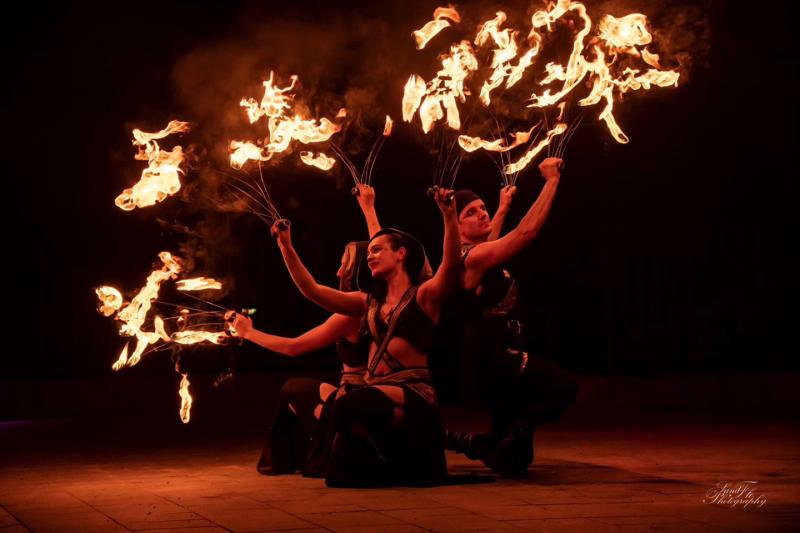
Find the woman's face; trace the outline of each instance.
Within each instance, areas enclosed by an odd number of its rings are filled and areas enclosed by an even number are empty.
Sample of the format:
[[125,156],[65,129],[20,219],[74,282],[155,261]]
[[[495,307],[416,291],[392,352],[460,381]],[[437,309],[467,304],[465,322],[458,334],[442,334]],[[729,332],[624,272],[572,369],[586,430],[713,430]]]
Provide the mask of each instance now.
[[396,269],[401,268],[407,251],[404,247],[400,247],[396,250],[392,250],[390,238],[386,235],[382,235],[375,238],[369,243],[367,257],[367,263],[374,278],[384,278]]

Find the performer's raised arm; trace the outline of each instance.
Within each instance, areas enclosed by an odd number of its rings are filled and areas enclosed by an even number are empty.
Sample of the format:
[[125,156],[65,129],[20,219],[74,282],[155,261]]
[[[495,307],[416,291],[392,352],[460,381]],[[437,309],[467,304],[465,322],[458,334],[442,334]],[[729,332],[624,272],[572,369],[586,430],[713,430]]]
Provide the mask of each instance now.
[[331,315],[325,322],[297,337],[290,338],[269,334],[254,328],[250,317],[235,313],[226,316],[237,336],[272,351],[291,357],[305,354],[325,347],[357,331],[360,324],[360,317],[352,317],[339,314]]
[[491,220],[490,224],[492,229],[487,239],[489,241],[496,240],[499,236],[512,201],[513,196],[516,192],[516,186],[512,185],[507,185],[501,189],[498,208]]
[[[494,241],[483,242],[473,248],[467,257],[465,263],[465,283],[468,288],[471,284],[469,278],[479,279],[483,272],[493,267],[506,262],[522,250],[538,233],[547,218],[557,190],[560,178],[560,167],[563,161],[558,158],[547,158],[539,166],[541,172],[546,181],[537,199],[517,226],[506,235]],[[461,218],[470,216],[471,207],[467,206],[461,213]]]
[[422,307],[434,320],[438,320],[439,311],[444,300],[454,289],[458,281],[460,270],[460,242],[455,203],[452,199],[452,191],[445,189],[437,189],[435,197],[436,202],[441,212],[444,226],[443,249],[442,262],[433,277],[421,285],[418,294],[418,301]]
[[310,273],[300,259],[291,242],[291,228],[282,229],[282,221],[278,221],[271,227],[271,234],[275,237],[287,268],[296,286],[306,298],[331,312],[351,316],[360,316],[366,309],[366,294],[359,292],[344,292],[319,284]]
[[375,200],[375,190],[371,185],[359,184],[356,187],[357,193],[356,197],[365,219],[370,237],[371,239],[381,228],[375,208],[374,204]]

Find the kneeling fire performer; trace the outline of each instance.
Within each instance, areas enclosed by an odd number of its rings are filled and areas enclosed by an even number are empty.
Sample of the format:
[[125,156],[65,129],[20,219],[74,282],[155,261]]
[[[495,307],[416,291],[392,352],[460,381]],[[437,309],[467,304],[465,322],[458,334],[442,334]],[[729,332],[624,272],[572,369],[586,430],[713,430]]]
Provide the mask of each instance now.
[[362,292],[343,292],[318,284],[301,262],[292,245],[290,230],[281,231],[276,224],[273,230],[291,276],[305,297],[333,312],[349,316],[364,316],[371,339],[365,385],[336,399],[332,408],[332,422],[335,432],[325,480],[331,486],[375,486],[393,484],[433,484],[443,481],[446,475],[442,428],[427,361],[433,340],[433,333],[443,302],[456,285],[459,265],[459,248],[455,208],[446,199],[450,191],[441,190],[435,197],[444,221],[443,261],[432,278],[423,280],[425,255],[422,243],[406,233],[389,227],[377,232],[369,242],[367,260],[369,272],[358,273]]
[[[333,434],[329,421],[330,408],[336,398],[364,384],[369,344],[369,339],[362,330],[360,318],[334,314],[320,325],[297,337],[291,338],[272,335],[254,328],[250,317],[233,313],[229,318],[237,335],[269,350],[293,357],[308,353],[336,343],[336,352],[342,364],[342,374],[338,385],[307,377],[292,377],[282,385],[269,427],[267,439],[257,466],[259,472],[266,475],[290,474],[299,470],[308,477],[320,477],[324,474]],[[367,241],[349,242],[343,253],[341,265],[337,273],[340,291],[355,291],[357,267],[365,260]]]
[[493,228],[483,201],[472,191],[460,190],[455,195],[462,254],[462,270],[459,290],[446,314],[449,320],[455,314],[457,327],[453,336],[458,338],[460,345],[456,350],[462,376],[462,384],[467,386],[467,396],[474,396],[476,384],[491,414],[491,431],[487,433],[470,433],[447,431],[446,447],[481,461],[504,477],[519,478],[527,476],[527,469],[533,460],[533,438],[536,427],[545,422],[557,420],[574,401],[577,393],[577,384],[569,373],[554,364],[530,355],[525,350],[524,331],[515,278],[503,266],[527,246],[538,233],[547,217],[559,184],[561,159],[548,157],[540,165],[540,170],[546,181],[540,195],[515,229],[495,240],[491,238],[499,232],[499,227]]

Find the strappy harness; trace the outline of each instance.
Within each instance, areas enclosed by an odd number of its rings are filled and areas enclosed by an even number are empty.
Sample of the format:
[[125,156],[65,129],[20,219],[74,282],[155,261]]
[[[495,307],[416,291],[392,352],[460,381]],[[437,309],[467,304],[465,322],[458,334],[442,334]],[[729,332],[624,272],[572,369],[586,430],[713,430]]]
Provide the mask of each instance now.
[[[368,366],[365,381],[367,385],[391,385],[404,386],[415,392],[427,402],[432,404],[436,404],[436,395],[431,383],[430,370],[426,367],[407,367],[389,353],[388,346],[394,335],[395,329],[416,297],[418,286],[412,285],[406,291],[390,314],[385,333],[381,334],[377,326],[377,319],[381,304],[372,294],[368,298],[368,308],[366,319],[368,329],[377,348]],[[382,361],[390,370],[383,374],[376,374],[377,369]]]

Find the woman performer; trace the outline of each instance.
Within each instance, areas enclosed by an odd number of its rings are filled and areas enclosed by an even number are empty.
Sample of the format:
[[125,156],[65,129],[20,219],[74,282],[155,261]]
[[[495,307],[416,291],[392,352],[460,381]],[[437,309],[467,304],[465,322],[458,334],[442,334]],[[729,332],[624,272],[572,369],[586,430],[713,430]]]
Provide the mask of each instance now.
[[[362,331],[360,318],[334,314],[317,327],[295,338],[276,336],[254,329],[251,318],[231,312],[226,318],[231,321],[231,326],[238,336],[272,351],[292,357],[318,350],[335,342],[338,356],[342,362],[342,375],[338,386],[318,379],[299,377],[289,379],[282,385],[269,428],[267,440],[256,467],[261,474],[270,475],[293,473],[300,469],[306,476],[320,477],[324,471],[333,434],[327,421],[327,415],[333,400],[356,387],[363,385],[369,346],[368,339]],[[357,291],[355,275],[359,266],[366,258],[367,240],[346,244],[337,275],[340,291]],[[365,218],[370,236],[381,229],[374,207],[375,191],[370,185],[359,185],[357,199]]]
[[445,199],[450,192],[442,190],[435,197],[443,217],[445,230],[443,261],[433,278],[423,280],[424,248],[415,238],[399,230],[384,229],[376,233],[369,242],[367,260],[370,276],[359,272],[360,288],[369,292],[343,292],[318,284],[302,263],[292,245],[290,230],[281,231],[277,224],[272,229],[292,278],[304,296],[331,311],[349,316],[364,316],[371,339],[369,362],[364,385],[337,399],[332,407],[332,421],[336,431],[325,481],[332,486],[360,486],[385,485],[394,482],[418,484],[436,483],[446,475],[441,425],[427,363],[427,358],[443,301],[456,285],[459,271],[459,243],[454,206]]

